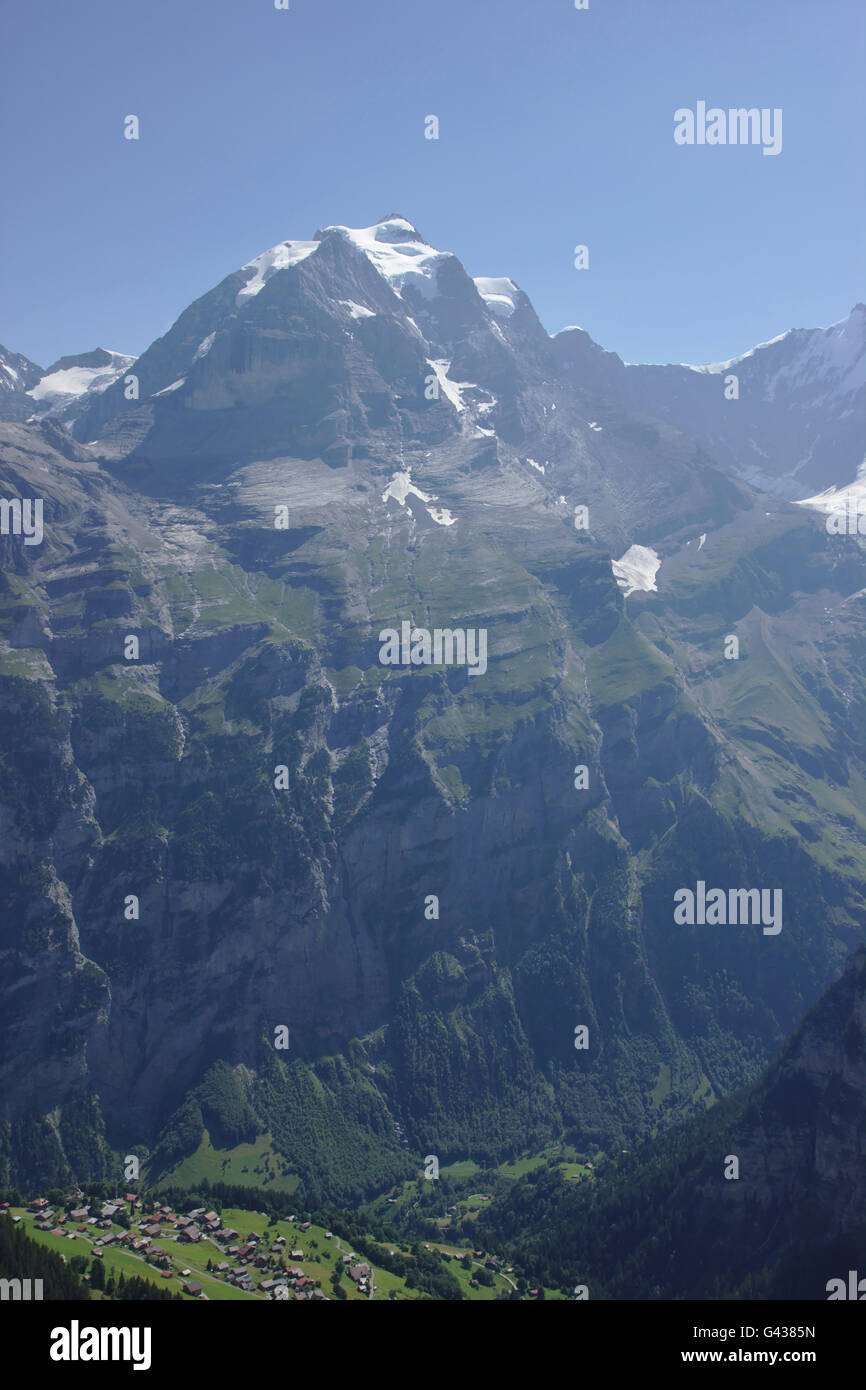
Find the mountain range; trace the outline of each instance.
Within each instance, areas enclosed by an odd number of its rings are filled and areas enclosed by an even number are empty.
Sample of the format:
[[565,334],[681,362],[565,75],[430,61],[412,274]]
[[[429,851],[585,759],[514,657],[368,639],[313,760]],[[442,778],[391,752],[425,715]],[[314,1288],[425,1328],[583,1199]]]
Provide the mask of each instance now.
[[[315,1199],[357,1203],[420,1171],[425,1156],[495,1162],[562,1138],[587,1151],[611,1152],[702,1120],[730,1095],[755,1084],[864,937],[864,552],[859,534],[829,534],[826,501],[856,486],[864,455],[863,305],[830,329],[792,330],[734,360],[705,367],[627,365],[573,327],[551,337],[512,280],[473,277],[396,214],[366,229],[331,227],[264,252],[193,303],[138,359],[100,350],[41,368],[1,350],[0,497],[43,501],[44,541],[0,534],[0,706],[3,716],[0,864],[4,1112],[0,1154],[5,1181],[49,1182],[114,1174],[130,1153],[156,1181],[192,1157],[255,1141]],[[783,892],[783,928],[675,922],[674,893],[697,886]],[[487,669],[473,680],[465,664],[383,663],[383,632],[420,629],[486,633]]]

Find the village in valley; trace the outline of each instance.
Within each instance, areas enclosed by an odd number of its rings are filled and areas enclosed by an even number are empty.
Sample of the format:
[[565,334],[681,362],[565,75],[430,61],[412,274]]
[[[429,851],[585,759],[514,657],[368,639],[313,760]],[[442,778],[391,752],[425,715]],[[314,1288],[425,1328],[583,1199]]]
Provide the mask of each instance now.
[[[332,1299],[409,1300],[430,1295],[410,1276],[379,1266],[355,1250],[347,1239],[295,1213],[281,1220],[253,1209],[193,1207],[184,1213],[153,1195],[144,1197],[130,1191],[110,1200],[92,1200],[79,1189],[66,1193],[60,1202],[41,1195],[22,1207],[0,1202],[0,1213],[39,1244],[55,1252],[90,1285],[90,1298],[112,1298],[118,1281],[136,1276],[187,1300],[328,1301]],[[434,1242],[412,1245],[390,1241],[381,1249],[398,1264],[412,1264],[413,1253],[451,1268],[459,1286],[457,1297],[487,1299],[518,1294],[513,1270],[494,1254]]]

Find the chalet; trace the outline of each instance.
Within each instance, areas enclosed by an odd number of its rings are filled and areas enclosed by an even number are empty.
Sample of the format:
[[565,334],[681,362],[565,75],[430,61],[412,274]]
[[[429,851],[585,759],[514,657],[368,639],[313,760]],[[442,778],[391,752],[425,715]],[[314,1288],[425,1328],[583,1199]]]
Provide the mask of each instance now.
[[182,1286],[184,1292],[190,1296],[199,1297],[202,1292],[202,1286],[199,1281],[190,1279],[184,1282]]
[[28,1205],[28,1210],[35,1212],[41,1212],[50,1205],[47,1200],[43,1198],[36,1198]]
[[325,1231],[324,1234],[326,1239],[332,1239],[333,1235],[331,1231]]
[[299,1249],[293,1249],[290,1253],[293,1260],[297,1259],[302,1261],[304,1258],[304,1254],[303,1250]]
[[111,1202],[104,1205],[100,1213],[101,1219],[113,1220],[119,1212],[123,1210],[123,1203]]
[[57,1226],[51,1229],[50,1234],[63,1237],[64,1233],[61,1227]]
[[359,1283],[365,1282],[371,1271],[370,1265],[364,1262],[350,1266],[347,1271],[348,1275],[354,1282]]
[[218,1272],[224,1272],[230,1269],[229,1261],[221,1261],[217,1266]]
[[195,1220],[205,1215],[205,1208],[197,1208],[189,1212],[189,1217]]
[[236,1245],[228,1246],[227,1253],[232,1256],[237,1256],[239,1252],[239,1247]]
[[177,1218],[175,1225],[176,1229],[182,1230],[195,1223],[188,1217],[182,1216]]
[[269,1292],[276,1287],[276,1281],[272,1279],[265,1279],[260,1282],[259,1287],[261,1291]]
[[311,1292],[310,1297],[312,1300],[321,1301],[325,1300],[325,1296],[321,1289],[317,1288]]
[[309,1230],[312,1223],[308,1221],[300,1224],[300,1230]]
[[205,1214],[203,1218],[203,1224],[214,1227],[219,1227],[220,1223],[220,1219],[217,1213],[213,1211],[210,1211]]
[[180,1243],[196,1243],[200,1242],[202,1238],[202,1233],[196,1224],[190,1224],[180,1231],[177,1238]]
[[280,1247],[285,1246],[286,1242],[286,1238],[281,1236],[275,1240],[274,1245]]
[[70,1219],[76,1222],[82,1222],[86,1221],[89,1214],[89,1207],[81,1207],[71,1211],[70,1215]]

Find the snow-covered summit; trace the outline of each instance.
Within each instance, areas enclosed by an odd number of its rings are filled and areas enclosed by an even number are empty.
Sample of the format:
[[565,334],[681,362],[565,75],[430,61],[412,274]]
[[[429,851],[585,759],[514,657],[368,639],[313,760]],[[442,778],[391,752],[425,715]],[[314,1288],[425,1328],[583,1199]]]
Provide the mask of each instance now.
[[93,395],[104,392],[137,361],[134,355],[98,348],[91,352],[63,357],[53,364],[26,393],[36,405],[38,414],[42,415],[67,417],[70,411],[77,413]]
[[405,218],[394,216],[369,227],[358,229],[341,226],[330,226],[320,230],[319,239],[328,234],[338,234],[357,250],[365,255],[388,283],[392,290],[399,295],[410,285],[428,299],[437,292],[437,275],[440,265],[451,258],[451,253],[438,251],[423,241],[415,228]]
[[859,302],[846,317],[825,328],[791,329],[727,361],[701,365],[679,364],[694,372],[712,375],[725,373],[752,359],[764,359],[766,374],[761,384],[765,397],[772,400],[777,391],[796,388],[798,382],[807,380],[813,392],[817,383],[826,381],[834,397],[844,396],[866,384],[866,356],[863,351],[866,332],[866,307]]
[[248,272],[248,279],[236,296],[236,303],[239,307],[258,294],[273,275],[305,259],[318,249],[318,241],[285,241],[260,254],[241,268],[243,272]]

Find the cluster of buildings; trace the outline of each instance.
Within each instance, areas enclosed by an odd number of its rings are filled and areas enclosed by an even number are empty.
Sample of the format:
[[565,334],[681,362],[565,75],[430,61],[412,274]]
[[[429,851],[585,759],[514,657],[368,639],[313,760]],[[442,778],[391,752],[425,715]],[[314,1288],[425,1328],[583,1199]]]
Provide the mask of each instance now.
[[[294,1265],[285,1269],[286,1259],[304,1260],[304,1251],[297,1247],[287,1253],[285,1236],[277,1236],[270,1245],[258,1233],[250,1231],[243,1242],[237,1229],[223,1225],[219,1213],[201,1207],[184,1214],[173,1211],[170,1206],[155,1201],[152,1212],[142,1214],[140,1196],[126,1193],[125,1199],[87,1205],[79,1192],[81,1204],[67,1212],[54,1209],[44,1197],[33,1199],[28,1208],[37,1229],[73,1239],[83,1236],[91,1241],[91,1255],[100,1259],[107,1245],[129,1250],[160,1270],[166,1279],[175,1272],[172,1256],[155,1242],[163,1238],[181,1245],[213,1244],[218,1263],[213,1264],[214,1276],[250,1294],[260,1290],[272,1299],[326,1300],[316,1280]],[[189,1277],[192,1271],[184,1269],[182,1287],[185,1293],[198,1298],[203,1294],[202,1281]],[[273,1269],[273,1274],[257,1283],[252,1274]],[[299,1224],[299,1231],[311,1230],[310,1221]],[[0,1209],[10,1208],[7,1202]]]

